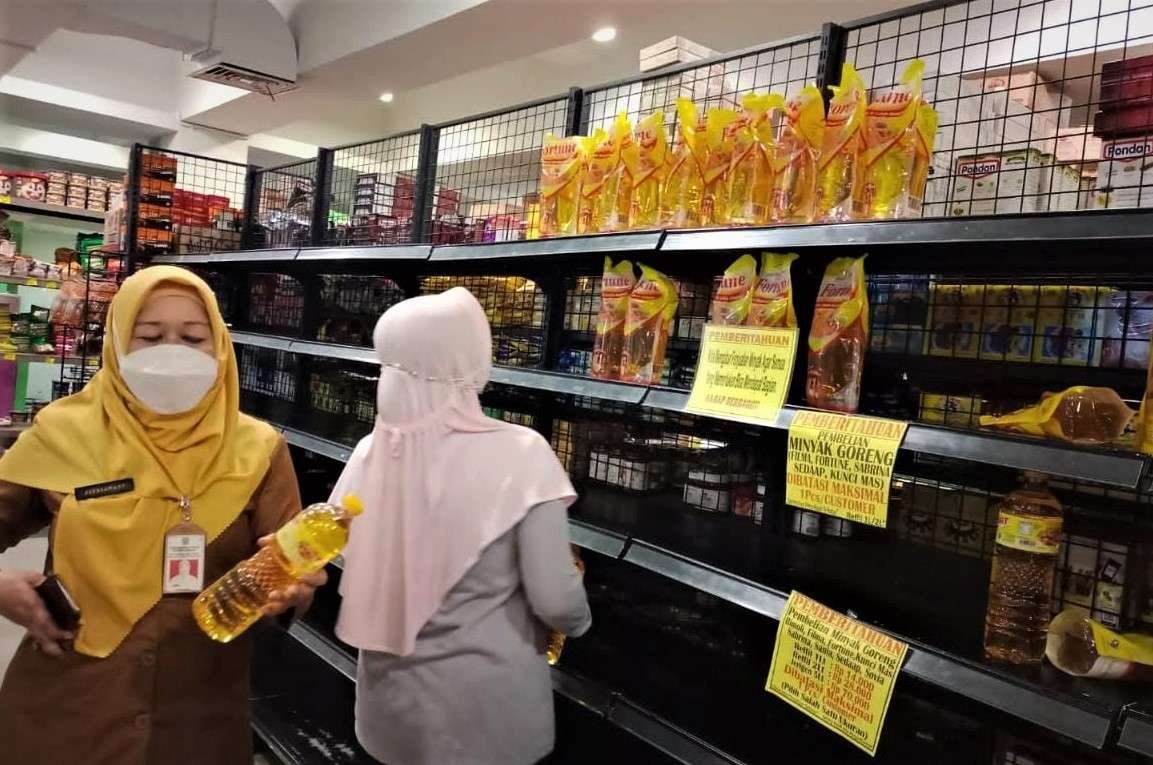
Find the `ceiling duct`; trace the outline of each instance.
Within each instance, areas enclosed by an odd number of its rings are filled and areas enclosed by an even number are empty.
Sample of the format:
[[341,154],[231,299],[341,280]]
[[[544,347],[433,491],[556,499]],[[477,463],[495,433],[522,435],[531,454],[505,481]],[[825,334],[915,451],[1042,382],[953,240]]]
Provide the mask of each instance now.
[[265,95],[271,98],[297,88],[296,82],[223,61],[190,73],[190,77]]

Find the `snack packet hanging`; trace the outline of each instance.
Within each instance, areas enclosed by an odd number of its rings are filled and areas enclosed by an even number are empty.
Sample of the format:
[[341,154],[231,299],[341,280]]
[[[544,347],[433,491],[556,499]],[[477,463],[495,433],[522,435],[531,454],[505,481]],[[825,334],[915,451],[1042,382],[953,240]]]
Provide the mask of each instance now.
[[817,164],[824,138],[824,105],[820,89],[810,85],[805,87],[797,97],[788,102],[775,153],[771,158],[773,170],[773,193],[771,205],[771,221],[787,223],[807,223],[813,220],[816,192]]
[[1030,435],[1086,444],[1103,444],[1119,439],[1135,414],[1112,388],[1075,386],[1058,393],[1045,393],[1038,404],[1001,416],[981,415],[980,426],[1005,429]]
[[865,351],[868,346],[868,305],[863,257],[853,258],[836,258],[827,267],[817,296],[809,340],[809,351],[806,384],[806,399],[809,405],[819,408],[852,413],[858,409],[861,378]]
[[740,117],[740,113],[731,109],[715,108],[709,110],[706,117],[706,149],[702,173],[704,184],[702,195],[700,225],[705,226],[726,225],[729,206],[728,199],[728,175],[735,147],[736,133],[733,127]]
[[757,279],[757,262],[754,256],[747,254],[740,257],[727,268],[719,281],[710,309],[710,320],[712,324],[729,325],[744,325],[749,315],[753,292]]
[[631,157],[636,154],[636,144],[634,143],[631,123],[626,115],[622,113],[617,116],[611,131],[616,144],[616,163],[607,178],[599,198],[597,207],[594,211],[594,219],[599,222],[591,231],[604,233],[627,230],[629,223],[629,218],[633,192],[633,184],[631,167],[636,165]]
[[590,373],[593,378],[615,380],[620,379],[624,339],[624,328],[629,306],[630,295],[636,283],[632,263],[624,259],[613,266],[610,259],[606,256],[601,286],[601,302],[597,318],[595,341],[591,359]]
[[678,126],[678,139],[669,160],[669,165],[661,198],[661,226],[669,228],[689,228],[701,225],[701,215],[704,187],[703,166],[707,155],[706,136],[707,126],[704,115],[698,113],[692,101],[681,97],[677,102]]
[[633,136],[634,150],[622,150],[622,156],[632,180],[632,196],[629,217],[629,229],[651,229],[659,226],[661,211],[661,194],[667,169],[668,142],[664,124],[664,111],[657,111],[640,121]]
[[621,377],[623,381],[641,384],[656,384],[660,382],[664,365],[668,339],[679,301],[677,285],[664,274],[639,263],[642,276],[630,294],[628,312],[624,328],[624,340],[621,367]]
[[859,219],[890,219],[908,216],[918,143],[917,120],[921,99],[924,62],[917,58],[908,66],[896,86],[872,99],[866,110],[861,176],[854,195],[854,216]]
[[550,133],[545,137],[541,158],[540,205],[540,228],[542,237],[572,235],[578,232],[580,188],[585,140],[579,137],[558,137]]
[[585,234],[598,231],[600,223],[598,216],[600,211],[601,199],[609,177],[615,170],[619,162],[619,146],[615,133],[598,128],[584,140],[584,146],[578,218],[578,233]]
[[867,107],[867,93],[863,82],[852,65],[847,63],[843,65],[840,85],[830,87],[834,95],[829,104],[823,143],[818,168],[815,218],[820,221],[833,222],[850,220],[853,215],[853,193],[860,182],[861,166],[860,160],[864,144],[864,130]]
[[776,149],[772,125],[773,114],[784,106],[783,96],[776,94],[748,94],[742,100],[743,108],[739,119],[730,126],[734,134],[733,154],[728,174],[728,209],[726,217],[726,225],[763,225],[769,223],[773,181],[773,168],[770,160]]
[[796,327],[797,323],[791,289],[791,264],[798,256],[794,254],[767,253],[762,253],[761,269],[752,296],[752,302],[747,324],[751,326],[782,327]]

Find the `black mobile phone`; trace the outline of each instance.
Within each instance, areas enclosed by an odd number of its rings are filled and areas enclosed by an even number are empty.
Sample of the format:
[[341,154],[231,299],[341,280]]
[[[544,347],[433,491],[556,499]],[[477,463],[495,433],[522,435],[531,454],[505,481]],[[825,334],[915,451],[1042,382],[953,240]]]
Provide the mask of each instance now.
[[75,602],[61,581],[54,575],[49,575],[35,590],[42,600],[49,614],[53,619],[58,627],[64,631],[73,632],[79,627],[81,613]]

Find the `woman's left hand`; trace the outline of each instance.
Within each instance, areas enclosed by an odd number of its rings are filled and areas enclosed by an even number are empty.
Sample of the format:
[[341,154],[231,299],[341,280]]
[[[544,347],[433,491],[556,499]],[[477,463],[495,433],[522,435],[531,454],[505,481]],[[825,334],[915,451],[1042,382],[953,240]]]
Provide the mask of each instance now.
[[[268,616],[278,616],[292,609],[302,613],[309,608],[313,600],[316,589],[327,583],[328,577],[326,571],[322,570],[317,572],[300,577],[296,582],[283,589],[274,591],[270,595],[269,602],[263,607],[263,613]],[[274,535],[268,535],[258,540],[258,545],[262,548],[271,543]]]

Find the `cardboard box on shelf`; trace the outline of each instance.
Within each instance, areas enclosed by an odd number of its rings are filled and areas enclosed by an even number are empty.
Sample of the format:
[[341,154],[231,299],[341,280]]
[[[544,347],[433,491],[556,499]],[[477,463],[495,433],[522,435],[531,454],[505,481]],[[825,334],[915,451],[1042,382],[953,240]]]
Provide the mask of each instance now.
[[652,71],[665,66],[702,60],[718,54],[711,49],[680,36],[672,36],[641,49],[639,53],[639,68],[642,73]]
[[1104,142],[1102,150],[1103,161],[1098,165],[1098,203],[1105,208],[1126,208],[1153,205],[1153,138],[1141,137]]
[[1082,198],[1081,175],[1067,166],[1057,164],[1054,157],[1033,149],[989,153],[958,157],[956,164],[948,212],[949,216],[958,216],[1047,211],[1051,209],[1076,209]]
[[1058,160],[1062,162],[1081,163],[1097,163],[1102,157],[1102,140],[1093,134],[1091,127],[1065,128],[1058,129],[1056,139],[1056,155]]
[[1072,99],[1060,86],[1049,82],[1035,70],[1027,70],[1008,74],[993,75],[982,78],[983,93],[1007,92],[1007,97],[1034,112],[1050,113],[1057,122],[1064,122],[1066,118],[1058,116],[1070,107]]

